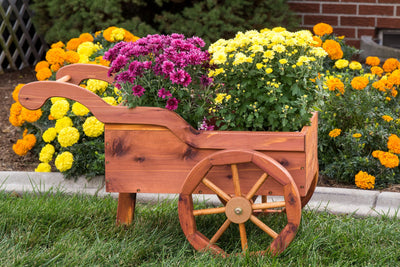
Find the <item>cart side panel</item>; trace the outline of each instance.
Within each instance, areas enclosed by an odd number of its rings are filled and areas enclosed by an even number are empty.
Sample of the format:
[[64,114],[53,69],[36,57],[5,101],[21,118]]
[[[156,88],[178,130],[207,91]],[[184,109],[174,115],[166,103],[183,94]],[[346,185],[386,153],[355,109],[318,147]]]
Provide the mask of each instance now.
[[306,186],[306,192],[308,191],[313,180],[314,176],[318,174],[318,136],[318,113],[315,113],[311,121],[311,126],[308,126],[305,131],[306,132],[305,137],[305,146],[306,168],[306,182],[305,188]]
[[[106,126],[105,139],[106,173],[106,186],[108,192],[122,192],[127,193],[131,192],[152,193],[179,193],[182,186],[191,169],[200,161],[209,155],[219,150],[213,149],[196,149],[183,142],[165,127],[144,125],[130,126],[128,130]],[[264,151],[264,153],[272,157],[282,164],[295,177],[300,177],[299,184],[305,184],[305,155],[301,152],[272,152]],[[230,166],[215,167],[208,173],[207,178],[213,181],[222,188],[233,191]],[[240,177],[246,181],[242,185],[244,192],[248,191],[250,187],[263,173],[252,164],[248,163],[240,166]],[[278,190],[279,186],[273,183],[272,180],[259,190],[278,195],[282,193]],[[196,192],[213,193],[208,189],[200,186]]]

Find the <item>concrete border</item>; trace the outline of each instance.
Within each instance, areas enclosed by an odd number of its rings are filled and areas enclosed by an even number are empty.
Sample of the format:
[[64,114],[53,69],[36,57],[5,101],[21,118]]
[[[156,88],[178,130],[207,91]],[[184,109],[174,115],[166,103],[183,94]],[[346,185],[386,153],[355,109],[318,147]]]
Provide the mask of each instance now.
[[[387,216],[400,218],[400,193],[390,192],[382,192],[374,190],[365,190],[322,187],[317,187],[306,209],[318,211],[324,211],[335,214],[352,214],[358,216]],[[61,173],[12,172],[0,172],[0,189],[9,192],[43,192],[51,190],[59,190],[66,193],[78,193],[102,196],[110,195],[115,198],[119,197],[117,193],[107,193],[105,189],[103,177],[96,177],[89,181],[83,177],[79,177],[76,181],[65,179]],[[177,199],[178,195],[168,194],[138,194],[137,199],[141,202],[156,202],[166,199]],[[218,197],[212,195],[198,195],[196,200],[205,201],[215,204],[219,203]]]

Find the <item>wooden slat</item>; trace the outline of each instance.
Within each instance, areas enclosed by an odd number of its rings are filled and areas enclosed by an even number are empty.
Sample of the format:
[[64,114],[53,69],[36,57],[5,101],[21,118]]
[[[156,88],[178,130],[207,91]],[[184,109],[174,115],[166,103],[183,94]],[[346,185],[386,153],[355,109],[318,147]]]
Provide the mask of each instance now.
[[72,64],[63,67],[57,71],[56,76],[56,80],[66,75],[70,75],[71,79],[70,81],[72,84],[79,85],[83,80],[88,79],[96,79],[105,81],[109,83],[113,83],[114,79],[113,77],[108,76],[108,67],[100,65],[90,64]]

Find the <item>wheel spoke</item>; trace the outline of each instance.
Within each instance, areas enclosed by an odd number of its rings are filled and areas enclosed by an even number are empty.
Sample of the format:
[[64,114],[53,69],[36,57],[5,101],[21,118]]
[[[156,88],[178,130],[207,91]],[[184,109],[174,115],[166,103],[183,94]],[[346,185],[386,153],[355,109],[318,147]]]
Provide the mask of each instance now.
[[247,235],[246,232],[245,225],[244,223],[240,223],[239,225],[239,229],[241,241],[242,249],[244,251],[246,251],[248,247]]
[[250,200],[256,193],[258,190],[262,185],[265,181],[267,179],[268,175],[267,173],[264,173],[257,181],[250,190],[246,196],[246,199]]
[[269,235],[274,239],[276,239],[278,236],[278,234],[269,227],[263,223],[263,222],[253,215],[251,215],[250,220],[261,229]]
[[235,194],[237,196],[241,196],[241,191],[239,179],[238,169],[236,164],[232,164],[231,166],[233,182],[234,186]]
[[285,201],[279,201],[275,202],[271,202],[263,203],[252,204],[252,209],[255,210],[259,209],[263,210],[265,209],[276,208],[285,207]]
[[229,226],[231,222],[228,218],[224,223],[218,230],[210,240],[211,245],[212,244],[216,243],[221,236],[226,230]]
[[225,212],[225,207],[216,207],[218,208],[201,209],[197,210],[193,210],[193,215],[196,216],[203,215],[207,215],[223,213]]
[[209,180],[207,178],[203,178],[202,181],[202,183],[210,189],[227,202],[231,199],[231,197],[221,189]]

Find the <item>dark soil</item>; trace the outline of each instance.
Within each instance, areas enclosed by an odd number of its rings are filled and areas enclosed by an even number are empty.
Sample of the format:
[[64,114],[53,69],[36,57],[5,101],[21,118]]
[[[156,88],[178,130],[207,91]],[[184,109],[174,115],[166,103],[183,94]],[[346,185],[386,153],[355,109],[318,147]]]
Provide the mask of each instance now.
[[20,128],[12,126],[9,120],[10,108],[13,102],[12,93],[16,85],[20,83],[28,83],[36,80],[35,73],[33,68],[26,68],[19,71],[7,71],[0,75],[0,99],[2,99],[2,103],[0,111],[0,134],[0,171],[34,171],[34,170],[39,162],[36,156],[29,152],[26,156],[21,157],[15,154],[11,147],[18,139],[22,138],[22,133]]
[[[27,68],[17,71],[8,71],[0,75],[0,96],[3,101],[0,111],[0,128],[1,132],[0,139],[0,171],[34,171],[34,170],[39,162],[37,156],[29,152],[27,155],[22,157],[15,154],[11,147],[18,139],[22,138],[22,133],[20,128],[11,125],[8,119],[9,117],[9,111],[11,106],[14,101],[12,97],[12,93],[16,85],[20,83],[28,83],[36,80],[35,73],[33,68]],[[355,185],[347,185],[339,184],[333,180],[328,179],[324,177],[320,177],[318,184],[318,186],[350,188],[356,188]],[[400,185],[393,185],[383,191],[400,192]]]

